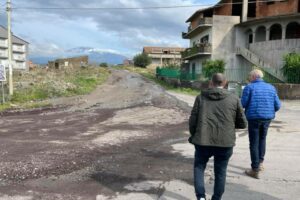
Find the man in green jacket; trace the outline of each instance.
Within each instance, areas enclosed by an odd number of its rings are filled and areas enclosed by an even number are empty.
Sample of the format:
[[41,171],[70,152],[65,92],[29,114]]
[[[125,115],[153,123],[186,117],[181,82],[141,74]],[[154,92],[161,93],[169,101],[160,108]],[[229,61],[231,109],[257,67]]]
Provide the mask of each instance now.
[[236,139],[235,132],[235,128],[246,128],[247,124],[247,121],[242,108],[239,98],[224,88],[226,81],[223,74],[218,73],[213,75],[210,88],[202,92],[201,95],[197,96],[193,107],[189,121],[189,127],[191,136],[189,140],[195,147],[194,176],[194,183],[197,200],[205,200],[206,196],[205,196],[204,173],[207,163],[210,157],[214,156],[214,170],[215,178],[214,193],[211,200],[220,200],[225,190],[226,174],[228,162],[232,154]]

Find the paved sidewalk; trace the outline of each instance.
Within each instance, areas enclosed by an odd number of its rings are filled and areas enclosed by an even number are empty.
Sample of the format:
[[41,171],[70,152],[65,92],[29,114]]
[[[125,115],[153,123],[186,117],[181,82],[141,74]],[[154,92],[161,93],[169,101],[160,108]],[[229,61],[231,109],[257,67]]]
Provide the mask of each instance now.
[[[227,185],[226,191],[224,196],[224,200],[228,199],[229,200],[236,199],[243,200],[270,199],[274,200],[278,199],[287,200],[298,199],[300,195],[300,150],[299,146],[300,142],[300,125],[299,121],[300,111],[300,101],[284,101],[282,107],[282,109],[278,112],[275,120],[273,121],[269,130],[267,141],[267,150],[265,164],[265,171],[262,175],[260,180],[250,178],[244,175],[244,170],[250,166],[250,159],[248,137],[246,130],[239,131],[237,134],[237,144],[234,150],[233,156],[229,164],[228,172]],[[177,146],[180,152],[182,150],[183,155],[193,157],[193,153],[189,144],[185,143]],[[194,97],[183,95],[178,95],[171,93],[180,99],[186,101],[190,105],[194,102]],[[212,189],[212,176],[208,176],[209,181],[207,193],[211,193]],[[212,165],[211,163],[207,171],[211,171]]]

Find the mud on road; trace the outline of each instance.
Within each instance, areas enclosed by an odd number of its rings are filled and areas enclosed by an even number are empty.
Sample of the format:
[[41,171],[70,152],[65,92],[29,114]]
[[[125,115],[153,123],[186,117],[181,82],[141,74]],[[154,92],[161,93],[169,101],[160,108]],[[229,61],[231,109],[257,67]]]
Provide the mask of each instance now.
[[[186,140],[188,136],[186,132],[189,109],[188,105],[175,99],[158,86],[136,74],[125,71],[112,71],[112,75],[106,83],[91,94],[77,98],[61,99],[53,103],[69,105],[64,109],[28,112],[24,112],[12,115],[1,115],[0,123],[0,199],[100,199],[111,198],[120,193],[130,193],[126,185],[153,179],[159,182],[167,182],[174,179],[178,179],[191,183],[192,179],[191,175],[192,160],[172,152],[172,144]],[[146,192],[157,197],[164,193],[164,187],[150,187]]]

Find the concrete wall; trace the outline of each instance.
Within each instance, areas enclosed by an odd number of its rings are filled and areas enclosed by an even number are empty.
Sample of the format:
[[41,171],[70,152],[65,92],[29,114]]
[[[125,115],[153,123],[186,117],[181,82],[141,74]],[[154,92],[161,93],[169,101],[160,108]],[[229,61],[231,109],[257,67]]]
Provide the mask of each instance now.
[[235,28],[234,26],[240,22],[240,17],[236,16],[224,16],[214,15],[213,18],[212,39],[212,59],[223,59],[226,63],[226,67],[230,67],[228,68],[234,67],[236,55],[235,52],[236,44],[235,46],[236,35]]
[[288,53],[293,52],[300,52],[300,39],[287,39],[283,40],[277,40],[269,41],[254,43],[250,45],[250,50],[256,54],[261,56],[265,61],[269,63],[276,68],[281,68],[283,65],[283,56]]
[[272,3],[274,4],[268,4],[264,2],[257,2],[256,10],[256,14],[258,18],[269,16],[284,15],[286,14],[297,13],[298,9],[298,0],[286,0],[288,1],[277,2],[279,1]]
[[293,100],[300,99],[300,84],[273,84],[276,88],[280,99],[289,99]]

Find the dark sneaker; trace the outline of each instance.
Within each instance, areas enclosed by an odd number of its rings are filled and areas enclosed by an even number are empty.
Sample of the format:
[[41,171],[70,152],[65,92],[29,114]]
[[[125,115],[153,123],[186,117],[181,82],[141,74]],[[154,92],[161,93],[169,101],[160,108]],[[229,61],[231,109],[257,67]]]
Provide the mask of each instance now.
[[253,178],[259,179],[259,171],[256,171],[252,169],[248,169],[250,170],[246,170],[245,173],[247,175]]

